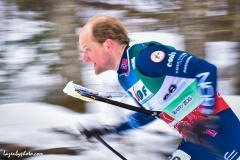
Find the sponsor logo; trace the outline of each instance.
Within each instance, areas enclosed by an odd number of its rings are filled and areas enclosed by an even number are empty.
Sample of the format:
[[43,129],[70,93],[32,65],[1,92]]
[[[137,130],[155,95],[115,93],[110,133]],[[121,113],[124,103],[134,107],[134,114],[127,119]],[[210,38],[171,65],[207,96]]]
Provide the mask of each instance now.
[[189,96],[182,102],[171,112],[173,115],[177,115],[180,111],[188,105],[189,105],[189,102],[190,104],[193,100],[194,99],[190,96]]
[[148,100],[153,96],[153,93],[145,86],[141,80],[138,81],[138,82],[134,84],[131,88],[128,89],[128,93],[129,91],[133,97],[141,104],[145,103]]
[[151,60],[156,63],[157,63],[161,62],[164,58],[165,57],[165,53],[162,51],[154,51],[150,56]]
[[173,52],[167,55],[169,56],[167,65],[168,67],[172,67],[172,63],[176,54],[176,52]]
[[175,74],[178,74],[179,72],[179,70],[180,64],[181,66],[184,59],[187,55],[187,53],[182,53],[178,58],[176,63]]
[[171,84],[168,89],[169,92],[164,95],[163,99],[164,101],[168,99],[172,92],[173,93],[177,88],[178,87],[174,84]]
[[[231,152],[232,153],[226,152],[226,154],[224,156],[224,160],[231,160],[239,153],[235,151],[235,150]],[[236,160],[239,160],[239,156],[238,159]]]
[[207,106],[213,106],[214,104],[214,89],[212,85],[212,82],[206,82],[207,79],[210,73],[208,72],[203,72],[205,73],[201,73],[196,76],[199,79],[198,82],[199,89],[200,95],[203,100],[203,101],[202,105]]
[[183,72],[186,73],[187,72],[188,64],[190,60],[192,57],[191,55],[190,57],[188,57],[184,65],[184,69]]

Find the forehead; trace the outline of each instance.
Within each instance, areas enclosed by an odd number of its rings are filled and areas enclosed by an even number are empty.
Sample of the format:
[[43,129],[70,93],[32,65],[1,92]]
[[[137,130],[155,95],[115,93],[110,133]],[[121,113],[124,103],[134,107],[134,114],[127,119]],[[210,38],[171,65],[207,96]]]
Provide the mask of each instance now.
[[80,41],[86,37],[90,37],[91,36],[91,32],[90,28],[83,27],[81,31],[80,32],[79,37],[79,41]]
[[80,32],[79,39],[79,43],[81,48],[82,48],[89,42],[91,37],[91,33],[89,33],[83,30],[83,31]]

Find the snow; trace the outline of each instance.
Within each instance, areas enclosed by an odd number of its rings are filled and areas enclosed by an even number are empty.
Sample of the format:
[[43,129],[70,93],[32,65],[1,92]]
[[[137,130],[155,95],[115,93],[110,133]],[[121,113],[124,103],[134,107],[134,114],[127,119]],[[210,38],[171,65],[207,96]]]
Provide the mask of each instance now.
[[[54,159],[63,160],[73,160],[77,159],[90,160],[103,160],[107,159],[116,160],[121,159],[103,145],[92,138],[93,143],[89,143],[83,136],[75,137],[80,134],[78,129],[82,126],[87,128],[98,127],[108,121],[108,113],[91,113],[81,114],[63,107],[39,102],[40,103],[17,103],[0,105],[0,114],[2,119],[0,122],[0,143],[10,143],[33,147],[35,149],[41,149],[60,148],[64,147],[76,150],[78,153],[75,155],[60,155],[54,154],[39,156],[34,156],[26,160],[50,160]],[[177,146],[180,136],[177,132],[169,127],[163,122],[161,120],[157,120],[146,127],[126,132],[123,136],[113,135],[102,136],[103,138],[112,147],[129,160],[136,159],[142,159],[155,160],[164,159],[164,155],[161,153],[166,153],[170,154]],[[225,95],[224,97],[238,116],[240,118],[240,109],[237,104],[240,100],[240,96]],[[69,133],[69,134],[55,131],[59,130]]]
[[[3,121],[0,122],[0,143],[10,143],[33,147],[36,149],[43,149],[65,147],[75,148],[76,150],[87,149],[84,153],[80,153],[76,156],[58,155],[53,155],[37,156],[27,159],[37,159],[35,160],[44,159],[44,160],[51,159],[66,159],[70,160],[75,159],[94,159],[95,156],[98,160],[105,159],[110,156],[114,159],[120,159],[100,143],[86,144],[86,140],[78,139],[73,139],[71,135],[58,133],[54,132],[54,129],[66,130],[72,134],[79,134],[78,128],[81,124],[88,128],[95,127],[103,124],[99,123],[107,120],[103,120],[104,116],[100,116],[97,114],[80,114],[60,106],[57,106],[44,103],[14,103],[12,104],[0,105],[0,111]],[[160,120],[154,124],[149,125],[148,129],[132,131],[121,137],[115,135],[113,136],[110,135],[105,137],[109,144],[130,159],[149,157],[149,152],[153,152],[151,155],[152,159],[159,158],[160,155],[153,153],[159,151],[158,143],[166,143],[167,139],[160,136],[156,133],[157,129],[155,129],[156,125],[166,125]],[[168,141],[173,141],[179,138],[169,129]],[[174,149],[171,147],[164,147],[164,151],[170,152]],[[163,129],[162,131],[168,131]]]

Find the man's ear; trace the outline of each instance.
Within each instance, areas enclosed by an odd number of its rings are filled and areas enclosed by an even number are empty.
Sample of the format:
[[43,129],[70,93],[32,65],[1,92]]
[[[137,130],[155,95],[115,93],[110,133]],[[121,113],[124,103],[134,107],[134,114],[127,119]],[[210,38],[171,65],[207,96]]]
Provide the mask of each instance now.
[[105,43],[107,50],[112,51],[114,47],[114,41],[111,39],[106,39]]

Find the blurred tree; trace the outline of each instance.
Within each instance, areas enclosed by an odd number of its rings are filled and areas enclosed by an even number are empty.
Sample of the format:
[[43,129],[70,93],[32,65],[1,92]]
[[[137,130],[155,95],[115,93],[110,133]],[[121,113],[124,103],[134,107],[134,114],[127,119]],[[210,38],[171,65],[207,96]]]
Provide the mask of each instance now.
[[199,57],[205,59],[205,47],[206,37],[205,24],[206,20],[205,16],[208,9],[207,8],[207,1],[203,0],[204,1],[194,0],[190,0],[186,1],[181,1],[181,3],[182,11],[180,11],[179,24],[178,22],[179,29],[179,33],[185,36],[185,49],[186,51]]
[[[128,22],[126,26],[130,31],[152,31],[156,30],[178,28],[177,30],[171,30],[177,32],[185,37],[185,45],[186,51],[205,59],[205,43],[215,41],[234,41],[240,43],[240,15],[239,0],[207,0],[202,1],[196,0],[181,1],[168,0],[162,1],[154,0],[142,3],[144,5],[154,5],[154,10],[142,10],[135,6],[142,5],[135,1],[131,1],[131,5],[123,4],[116,0],[110,3],[106,1],[89,1],[81,0],[77,1],[73,0],[66,1],[62,0],[9,0],[8,3],[16,3],[20,11],[33,11],[41,14],[30,20],[51,22],[52,25],[46,24],[42,26],[46,29],[40,33],[35,33],[32,37],[22,40],[13,42],[7,41],[3,43],[10,44],[15,43],[30,47],[35,47],[38,54],[34,60],[14,70],[10,71],[4,76],[13,77],[22,72],[27,66],[36,65],[48,65],[48,72],[45,74],[55,75],[59,75],[64,79],[64,83],[56,83],[53,87],[45,88],[48,92],[44,100],[50,103],[63,105],[79,111],[83,111],[83,105],[82,101],[66,96],[62,91],[67,82],[72,80],[76,83],[82,84],[81,70],[85,69],[81,63],[78,51],[78,34],[76,30],[83,25],[85,20],[96,14],[101,13],[105,14],[112,10],[123,11],[119,18],[125,22],[130,19],[141,19],[142,22]],[[240,89],[238,69],[240,69],[239,62],[234,68],[234,73],[229,73],[219,78],[228,78],[233,75],[236,79],[236,84],[238,89],[237,93],[240,94]],[[39,58],[43,55],[50,55],[54,53],[60,58],[54,61],[46,59],[43,61]],[[1,90],[8,85],[1,85]],[[237,51],[240,55],[240,44]],[[5,65],[1,61],[0,67]],[[209,15],[208,13],[221,13]],[[144,22],[148,19],[155,20]],[[22,18],[29,18],[27,17],[19,17]]]
[[[8,3],[16,3],[18,6],[20,11],[32,11],[41,13],[41,15],[36,17],[34,20],[39,21],[45,21],[53,23],[53,25],[42,26],[48,29],[39,33],[33,33],[33,36],[27,39],[22,40],[9,43],[15,43],[31,47],[33,46],[37,48],[37,53],[41,55],[44,54],[48,54],[57,53],[60,59],[53,62],[51,60],[47,63],[45,62],[49,60],[42,61],[37,57],[31,62],[25,65],[32,65],[41,64],[48,65],[48,71],[46,74],[60,75],[64,80],[63,84],[58,82],[54,85],[44,89],[49,93],[44,97],[43,101],[64,106],[77,111],[82,112],[84,111],[84,103],[80,100],[75,99],[64,94],[62,90],[69,81],[74,80],[75,83],[81,84],[81,75],[80,77],[81,68],[77,45],[78,41],[78,36],[76,33],[76,28],[80,26],[79,19],[76,15],[75,10],[77,4],[75,0],[63,1],[65,0],[50,0],[52,1],[44,0],[12,0]],[[54,47],[53,40],[59,38],[58,47]],[[21,70],[16,71],[20,72]]]
[[[57,37],[61,39],[62,46],[61,50],[59,50],[58,54],[60,58],[61,62],[59,62],[61,67],[60,72],[59,72],[66,80],[68,82],[73,80],[76,84],[82,84],[80,75],[81,71],[81,67],[80,60],[78,52],[78,33],[77,35],[76,30],[81,23],[79,21],[79,17],[77,17],[75,8],[79,5],[76,0],[67,0],[69,1],[61,0],[53,0],[51,4],[51,10],[48,11],[49,21],[54,22],[55,26],[54,26]],[[80,111],[79,106],[83,106],[83,102],[79,100],[69,97],[63,96],[62,90],[66,84],[51,89],[48,96],[47,101],[58,104],[66,106],[72,105],[71,106],[72,109]]]
[[233,17],[234,23],[234,38],[233,36],[234,41],[238,42],[238,46],[237,50],[238,56],[238,62],[234,67],[233,65],[234,71],[234,77],[236,77],[235,84],[236,90],[236,94],[240,95],[240,76],[239,72],[240,68],[240,1],[238,0],[228,0],[229,6],[231,7],[228,7],[229,11],[229,13],[232,13],[234,18]]

